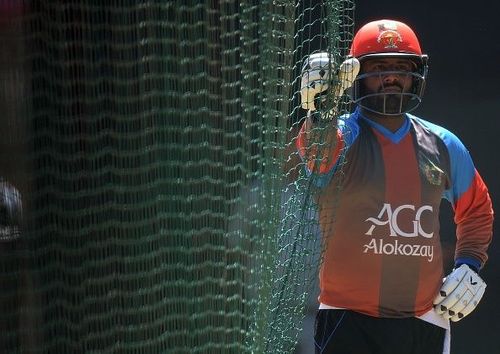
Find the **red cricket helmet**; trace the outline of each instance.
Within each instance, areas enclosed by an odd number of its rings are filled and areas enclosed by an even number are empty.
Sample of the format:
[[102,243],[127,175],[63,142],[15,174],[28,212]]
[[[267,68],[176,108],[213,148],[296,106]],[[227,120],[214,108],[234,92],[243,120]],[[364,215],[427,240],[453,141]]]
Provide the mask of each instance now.
[[392,20],[380,20],[369,22],[359,29],[354,38],[352,44],[350,51],[350,55],[360,59],[368,55],[411,56],[421,57],[422,53],[420,45],[417,37],[413,30],[407,25],[401,22]]
[[385,19],[370,22],[361,27],[355,35],[350,50],[350,56],[357,58],[362,63],[366,60],[376,57],[400,57],[410,59],[415,65],[415,69],[410,73],[404,73],[411,76],[413,80],[413,87],[410,93],[401,94],[401,102],[400,109],[392,113],[385,110],[375,108],[369,102],[374,102],[373,97],[386,95],[382,93],[379,94],[363,92],[362,80],[369,76],[377,75],[381,76],[384,73],[377,73],[363,74],[363,67],[353,86],[353,101],[359,105],[371,111],[385,115],[400,114],[411,111],[417,107],[421,101],[423,94],[428,67],[428,56],[422,53],[419,41],[414,31],[407,25],[399,21]]

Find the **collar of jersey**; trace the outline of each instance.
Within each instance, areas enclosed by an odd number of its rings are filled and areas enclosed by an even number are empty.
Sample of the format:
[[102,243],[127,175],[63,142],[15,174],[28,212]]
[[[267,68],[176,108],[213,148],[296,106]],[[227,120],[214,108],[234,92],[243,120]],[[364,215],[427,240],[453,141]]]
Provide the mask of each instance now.
[[[379,132],[385,137],[395,144],[399,143],[410,130],[410,121],[407,115],[405,113],[405,119],[403,125],[394,133],[389,130],[383,126],[364,116],[363,116],[359,110],[356,111],[360,119],[362,119],[368,124]],[[387,118],[390,119],[392,118]]]

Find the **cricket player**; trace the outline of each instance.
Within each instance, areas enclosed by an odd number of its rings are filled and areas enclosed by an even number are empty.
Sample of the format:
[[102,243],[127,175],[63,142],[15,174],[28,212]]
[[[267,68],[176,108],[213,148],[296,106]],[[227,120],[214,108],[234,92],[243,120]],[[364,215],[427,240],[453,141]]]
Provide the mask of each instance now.
[[[409,26],[399,21],[383,19],[367,23],[354,36],[349,56],[336,71],[331,56],[325,52],[311,54],[304,63],[301,86],[301,104],[308,112],[297,138],[297,148],[308,173],[320,191],[317,195],[319,222],[325,249],[319,275],[320,281],[319,307],[315,328],[316,353],[342,354],[450,354],[449,322],[461,320],[475,309],[484,293],[486,285],[478,273],[487,260],[487,250],[492,238],[493,212],[489,193],[468,151],[455,135],[444,128],[411,114],[422,100],[428,69],[428,57],[423,53],[417,36]],[[439,209],[443,197],[452,205],[456,227],[455,269],[445,277],[439,231]],[[355,106],[353,113],[337,117],[336,101],[347,89]]]

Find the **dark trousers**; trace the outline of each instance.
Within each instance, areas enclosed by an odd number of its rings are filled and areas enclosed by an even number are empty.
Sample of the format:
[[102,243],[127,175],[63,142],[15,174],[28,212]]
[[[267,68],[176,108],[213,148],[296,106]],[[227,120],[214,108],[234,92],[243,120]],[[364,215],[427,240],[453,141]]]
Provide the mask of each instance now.
[[378,318],[346,310],[340,310],[322,309],[317,312],[314,337],[316,353],[321,354],[442,354],[446,330],[417,318]]

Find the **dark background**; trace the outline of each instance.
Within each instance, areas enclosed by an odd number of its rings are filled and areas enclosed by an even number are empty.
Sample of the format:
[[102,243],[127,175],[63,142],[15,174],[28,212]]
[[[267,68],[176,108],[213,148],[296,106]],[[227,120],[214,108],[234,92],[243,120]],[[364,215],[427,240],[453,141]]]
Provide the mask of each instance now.
[[[383,18],[400,20],[410,25],[417,34],[424,52],[429,55],[429,73],[424,101],[414,114],[445,127],[455,133],[468,148],[480,173],[489,188],[495,211],[500,210],[500,192],[498,156],[500,152],[500,119],[499,115],[500,95],[498,86],[500,57],[500,21],[497,10],[500,5],[495,1],[477,0],[472,2],[431,0],[419,1],[362,0],[356,1],[355,18],[355,30],[368,21]],[[489,260],[481,274],[489,286],[477,310],[465,319],[452,325],[452,354],[500,354],[499,336],[500,332],[500,245],[497,220],[494,226],[494,235],[489,254]],[[445,242],[452,242],[455,228],[450,207],[443,204],[441,232]]]

